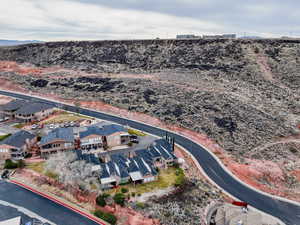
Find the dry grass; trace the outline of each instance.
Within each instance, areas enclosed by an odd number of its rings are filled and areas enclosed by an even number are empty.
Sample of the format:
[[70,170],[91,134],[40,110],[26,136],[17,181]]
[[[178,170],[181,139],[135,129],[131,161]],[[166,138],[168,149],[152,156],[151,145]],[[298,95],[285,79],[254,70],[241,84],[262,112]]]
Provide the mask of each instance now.
[[38,162],[36,163],[32,163],[26,164],[26,168],[34,171],[38,173],[46,176],[56,180],[58,179],[58,174],[55,173],[51,171],[47,170],[45,170],[45,162]]
[[43,121],[43,125],[44,124],[61,123],[68,122],[76,121],[84,119],[92,119],[92,118],[78,114],[71,113],[67,112],[61,112],[56,115],[54,115],[50,118]]
[[43,174],[44,174],[44,168],[45,162],[38,162],[36,163],[32,163],[26,164],[26,168],[29,169],[30,169],[38,173]]
[[130,193],[142,194],[144,193],[151,192],[155,190],[164,189],[175,185],[176,179],[178,177],[176,174],[176,168],[172,167],[169,168],[164,170],[160,170],[158,180],[156,181],[143,184],[139,184],[135,185],[132,183],[124,185],[122,185],[115,189],[112,189],[105,191],[105,193],[112,194],[116,193],[121,191],[122,187],[128,189]]

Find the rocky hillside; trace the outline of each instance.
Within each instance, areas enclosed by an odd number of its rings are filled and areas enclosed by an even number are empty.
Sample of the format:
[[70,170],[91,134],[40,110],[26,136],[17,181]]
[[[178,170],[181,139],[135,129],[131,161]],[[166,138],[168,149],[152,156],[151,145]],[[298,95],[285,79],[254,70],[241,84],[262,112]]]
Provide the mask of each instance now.
[[[143,40],[139,41],[62,42],[24,45],[15,47],[0,47],[0,60],[15,61],[22,64],[27,63],[40,67],[59,66],[73,70],[73,72],[63,72],[49,73],[39,78],[32,76],[20,77],[16,72],[0,72],[1,76],[13,80],[30,89],[45,92],[55,92],[68,97],[86,99],[96,99],[117,106],[134,111],[143,112],[157,117],[164,121],[204,133],[215,140],[226,150],[242,161],[243,157],[259,158],[263,157],[273,160],[285,160],[265,149],[260,153],[254,151],[264,145],[285,137],[290,137],[298,134],[298,127],[300,119],[300,40]],[[276,149],[280,148],[297,159],[299,148],[289,151],[282,149],[286,145],[278,145]],[[80,73],[74,71],[85,71]]]

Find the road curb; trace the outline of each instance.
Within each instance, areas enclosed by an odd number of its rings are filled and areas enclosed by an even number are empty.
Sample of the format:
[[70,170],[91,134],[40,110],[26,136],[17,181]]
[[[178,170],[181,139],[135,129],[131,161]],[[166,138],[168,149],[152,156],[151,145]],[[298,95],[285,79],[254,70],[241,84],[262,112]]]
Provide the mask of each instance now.
[[99,219],[85,212],[65,203],[60,200],[53,197],[45,193],[39,191],[35,189],[34,188],[22,183],[15,180],[10,180],[10,182],[15,184],[34,193],[50,200],[71,210],[101,225],[109,225],[109,223],[105,223]]

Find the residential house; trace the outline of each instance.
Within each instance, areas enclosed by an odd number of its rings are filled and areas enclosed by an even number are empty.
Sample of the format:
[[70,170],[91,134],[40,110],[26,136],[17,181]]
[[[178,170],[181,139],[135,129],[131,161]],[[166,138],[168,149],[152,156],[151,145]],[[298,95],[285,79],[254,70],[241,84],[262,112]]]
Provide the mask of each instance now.
[[10,102],[1,106],[1,112],[10,117],[13,118],[15,117],[15,112],[22,107],[28,104],[28,102],[24,100],[20,100],[19,99],[11,101]]
[[28,102],[27,104],[21,107],[17,110],[14,113],[15,118],[16,118],[23,122],[28,122],[39,121],[47,117],[53,113],[54,109],[54,108],[52,105],[43,103],[35,102]]
[[22,130],[18,132],[14,134],[13,134],[0,143],[0,159],[4,160],[6,159],[10,159],[17,160],[24,159],[28,152],[37,141],[37,140],[36,136],[26,131]]
[[85,131],[79,132],[79,140],[80,144],[79,145],[81,150],[88,152],[95,150],[102,149],[103,147],[104,136],[103,135],[103,130],[100,128],[96,126],[89,126],[91,127],[87,127],[87,128]]
[[130,136],[124,127],[116,124],[99,123],[88,127],[83,131],[79,132],[80,146],[81,149],[87,151],[95,150],[100,149],[106,149],[112,147],[128,144],[130,141]]
[[51,131],[45,136],[43,137],[42,138],[39,144],[41,155],[41,157],[46,158],[51,154],[57,153],[62,151],[66,151],[75,149],[75,140],[74,135],[73,128],[69,127],[70,128],[58,128]]

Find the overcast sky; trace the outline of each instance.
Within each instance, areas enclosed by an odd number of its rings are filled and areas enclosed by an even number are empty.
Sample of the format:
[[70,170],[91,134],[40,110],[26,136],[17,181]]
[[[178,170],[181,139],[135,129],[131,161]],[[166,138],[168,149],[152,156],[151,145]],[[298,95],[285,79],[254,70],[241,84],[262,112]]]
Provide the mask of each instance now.
[[193,33],[198,35],[207,34],[235,33],[239,35],[273,37],[288,36],[300,36],[300,0],[294,0],[2,0],[0,10],[0,39],[13,39],[22,40],[26,39],[47,40],[73,40],[120,39],[167,38],[171,38],[179,34]]

